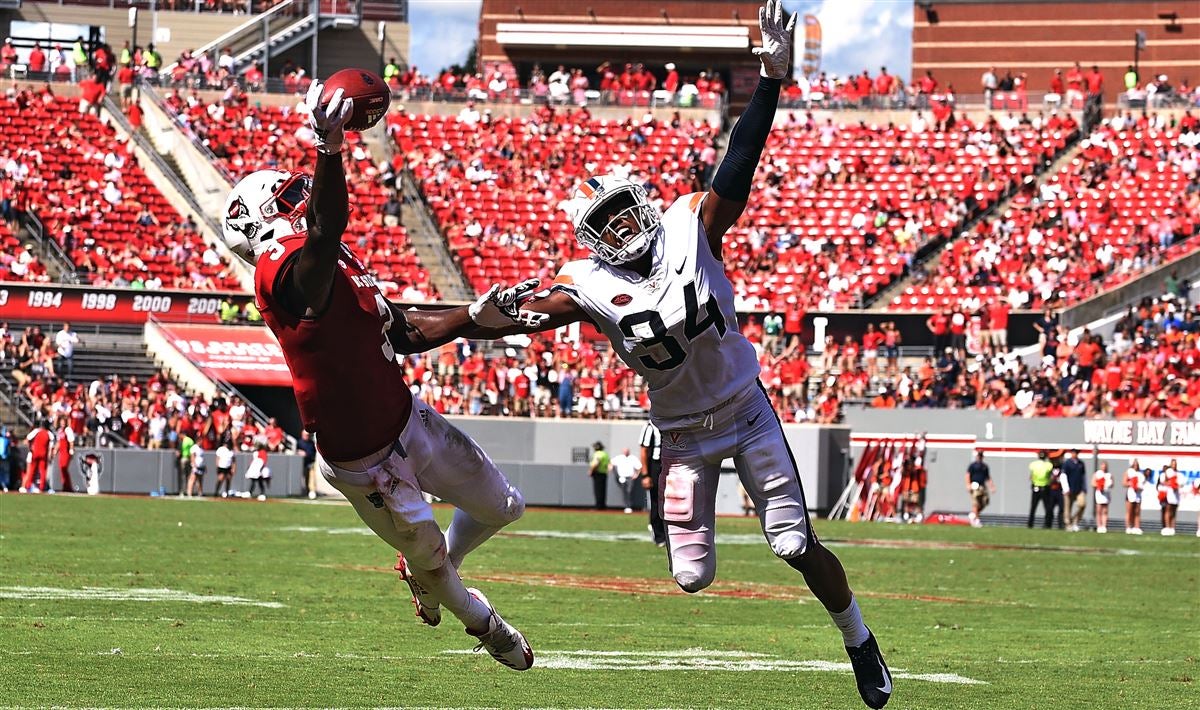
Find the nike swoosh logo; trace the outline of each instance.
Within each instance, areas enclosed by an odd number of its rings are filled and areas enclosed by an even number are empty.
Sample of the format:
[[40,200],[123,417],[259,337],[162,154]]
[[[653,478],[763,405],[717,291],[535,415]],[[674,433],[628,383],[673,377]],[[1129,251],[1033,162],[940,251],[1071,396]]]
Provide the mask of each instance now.
[[877,658],[879,664],[885,680],[883,687],[876,688],[881,692],[889,695],[892,691],[892,681],[889,673],[885,665]]
[[761,414],[762,413],[758,414],[757,414],[752,418],[748,420],[748,424],[749,426],[753,426],[756,422]]
[[687,264],[686,258],[684,262],[684,263],[679,266],[675,271],[677,275],[681,275],[683,271]]

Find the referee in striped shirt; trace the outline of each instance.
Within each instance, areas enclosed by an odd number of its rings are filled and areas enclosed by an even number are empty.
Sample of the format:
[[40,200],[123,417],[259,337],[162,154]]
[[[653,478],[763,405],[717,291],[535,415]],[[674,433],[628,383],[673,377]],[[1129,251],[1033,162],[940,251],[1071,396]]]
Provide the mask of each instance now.
[[656,545],[663,548],[666,544],[666,532],[660,510],[659,487],[659,477],[661,469],[661,434],[653,424],[647,421],[643,430],[641,438],[642,484],[647,491],[649,500],[649,527]]

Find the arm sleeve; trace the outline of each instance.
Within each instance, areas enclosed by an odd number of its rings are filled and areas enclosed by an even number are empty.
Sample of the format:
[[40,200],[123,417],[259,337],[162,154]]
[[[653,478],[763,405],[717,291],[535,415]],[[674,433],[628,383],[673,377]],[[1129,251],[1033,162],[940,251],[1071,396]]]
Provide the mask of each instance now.
[[764,148],[775,116],[782,80],[760,77],[759,83],[746,108],[732,130],[727,151],[712,181],[712,191],[724,199],[745,202],[749,197],[753,176]]

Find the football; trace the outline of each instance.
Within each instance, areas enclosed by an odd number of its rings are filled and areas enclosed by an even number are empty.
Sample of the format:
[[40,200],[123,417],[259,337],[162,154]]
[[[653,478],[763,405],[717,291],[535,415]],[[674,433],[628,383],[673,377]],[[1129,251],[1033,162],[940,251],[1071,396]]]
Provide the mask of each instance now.
[[326,80],[322,97],[322,103],[329,101],[336,89],[341,88],[345,97],[354,98],[353,113],[345,125],[346,130],[362,131],[372,127],[385,115],[390,103],[390,89],[379,75],[363,69],[345,69],[335,73]]

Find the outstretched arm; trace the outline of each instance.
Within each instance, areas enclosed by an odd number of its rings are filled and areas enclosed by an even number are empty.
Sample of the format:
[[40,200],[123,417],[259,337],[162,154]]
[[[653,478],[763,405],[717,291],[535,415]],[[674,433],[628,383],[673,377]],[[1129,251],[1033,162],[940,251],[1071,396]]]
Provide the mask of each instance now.
[[342,235],[348,223],[348,195],[341,153],[344,139],[343,126],[353,110],[353,99],[342,100],[342,89],[336,90],[327,104],[320,103],[324,85],[314,81],[305,99],[310,112],[310,122],[317,135],[317,158],[313,184],[306,211],[307,237],[292,273],[293,284],[302,301],[301,313],[310,310],[315,313],[322,312],[328,303],[336,270]]
[[712,253],[720,260],[724,233],[741,217],[750,193],[753,177],[764,148],[775,116],[782,79],[786,74],[792,46],[792,35],[796,20],[795,14],[784,24],[781,0],[767,0],[759,15],[764,46],[753,50],[762,62],[760,81],[746,108],[731,132],[728,149],[714,177],[701,211],[701,217]]
[[565,323],[552,324],[554,319],[550,312],[523,307],[521,301],[534,291],[539,283],[537,279],[531,279],[507,289],[495,285],[471,305],[447,309],[404,310],[396,304],[390,304],[394,322],[388,333],[389,340],[396,352],[407,353],[423,352],[438,347],[461,337],[472,339],[494,339],[517,333],[531,333],[560,326]]
[[522,322],[514,321],[506,325],[494,326],[477,324],[466,332],[462,333],[462,337],[473,339],[495,339],[518,334],[529,334],[558,328],[577,322],[591,322],[590,318],[570,296],[560,291],[554,291],[545,297],[527,302],[520,308],[523,313],[532,314],[534,318],[538,319],[536,323],[532,321]]

